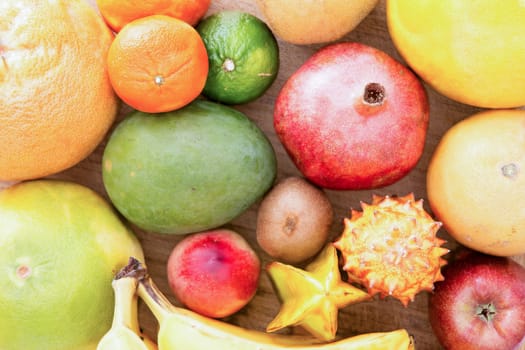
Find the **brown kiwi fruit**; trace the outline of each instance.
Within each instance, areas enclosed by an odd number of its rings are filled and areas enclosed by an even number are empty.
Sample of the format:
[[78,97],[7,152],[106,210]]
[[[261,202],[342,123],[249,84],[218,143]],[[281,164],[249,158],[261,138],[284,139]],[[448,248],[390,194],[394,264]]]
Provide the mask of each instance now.
[[263,199],[258,210],[256,229],[257,240],[262,250],[272,257],[282,262],[296,264],[304,261],[312,257],[321,250],[327,241],[334,214],[332,205],[324,192],[301,177],[288,177],[278,183]]

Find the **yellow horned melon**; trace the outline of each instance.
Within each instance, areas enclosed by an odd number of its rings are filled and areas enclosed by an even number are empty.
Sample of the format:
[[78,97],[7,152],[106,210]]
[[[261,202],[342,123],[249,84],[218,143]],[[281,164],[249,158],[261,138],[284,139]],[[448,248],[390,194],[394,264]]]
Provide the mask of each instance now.
[[441,257],[449,252],[447,248],[440,247],[446,242],[435,235],[442,224],[433,219],[424,209],[422,200],[414,201],[414,195],[411,193],[403,197],[389,196],[374,196],[371,204],[361,203],[362,211],[351,210],[351,218],[344,218],[345,228],[340,237],[334,242],[334,246],[341,252],[343,260],[343,269],[348,273],[349,278],[365,286],[371,295],[379,293],[381,297],[391,296],[398,299],[406,306],[420,291],[433,289],[435,281],[442,281],[441,267],[447,262]]

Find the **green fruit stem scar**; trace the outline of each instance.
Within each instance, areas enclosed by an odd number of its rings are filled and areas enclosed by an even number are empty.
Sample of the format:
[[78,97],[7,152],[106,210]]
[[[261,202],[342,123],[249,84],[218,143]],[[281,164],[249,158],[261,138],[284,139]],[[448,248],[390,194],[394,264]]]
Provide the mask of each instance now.
[[517,165],[513,163],[508,163],[510,164],[506,164],[501,167],[501,171],[503,175],[504,176],[512,179],[514,178],[518,175],[519,171],[518,167]]
[[370,83],[365,86],[365,88],[363,96],[363,100],[366,104],[375,106],[377,105],[381,105],[383,102],[385,98],[385,90],[383,86],[381,84],[377,83]]
[[226,58],[223,63],[222,66],[223,70],[226,72],[230,72],[234,71],[236,67],[234,62],[232,59],[228,58]]

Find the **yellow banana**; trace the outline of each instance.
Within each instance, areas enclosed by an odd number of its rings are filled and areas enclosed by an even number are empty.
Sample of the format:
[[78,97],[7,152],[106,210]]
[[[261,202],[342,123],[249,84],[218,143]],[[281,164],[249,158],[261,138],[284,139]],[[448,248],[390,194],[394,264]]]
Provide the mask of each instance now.
[[157,319],[159,324],[158,342],[159,350],[202,350],[206,349],[223,350],[281,350],[288,349],[311,350],[410,350],[414,349],[411,338],[406,330],[400,329],[389,332],[368,333],[328,343],[323,343],[311,336],[305,337],[273,334],[242,328],[219,320],[206,317],[186,309],[174,306],[162,293],[154,283],[144,267],[135,259],[135,266],[128,269],[127,277],[132,277],[138,280],[137,295],[142,298]]
[[112,281],[112,285],[115,297],[115,306],[112,326],[108,332],[103,336],[97,346],[97,350],[156,350],[157,346],[152,340],[142,335],[140,331],[137,312],[137,304],[138,298],[136,294],[138,280],[131,278],[119,278]]

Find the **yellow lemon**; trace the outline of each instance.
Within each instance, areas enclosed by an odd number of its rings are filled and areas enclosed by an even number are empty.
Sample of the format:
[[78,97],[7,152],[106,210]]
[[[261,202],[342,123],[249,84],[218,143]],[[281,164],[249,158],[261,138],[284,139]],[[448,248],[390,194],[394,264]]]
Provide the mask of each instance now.
[[504,0],[500,1],[484,0],[477,1],[465,0],[388,0],[386,5],[388,29],[396,48],[405,60],[418,75],[437,91],[449,98],[462,103],[485,108],[510,108],[525,105],[525,25],[525,0]]

